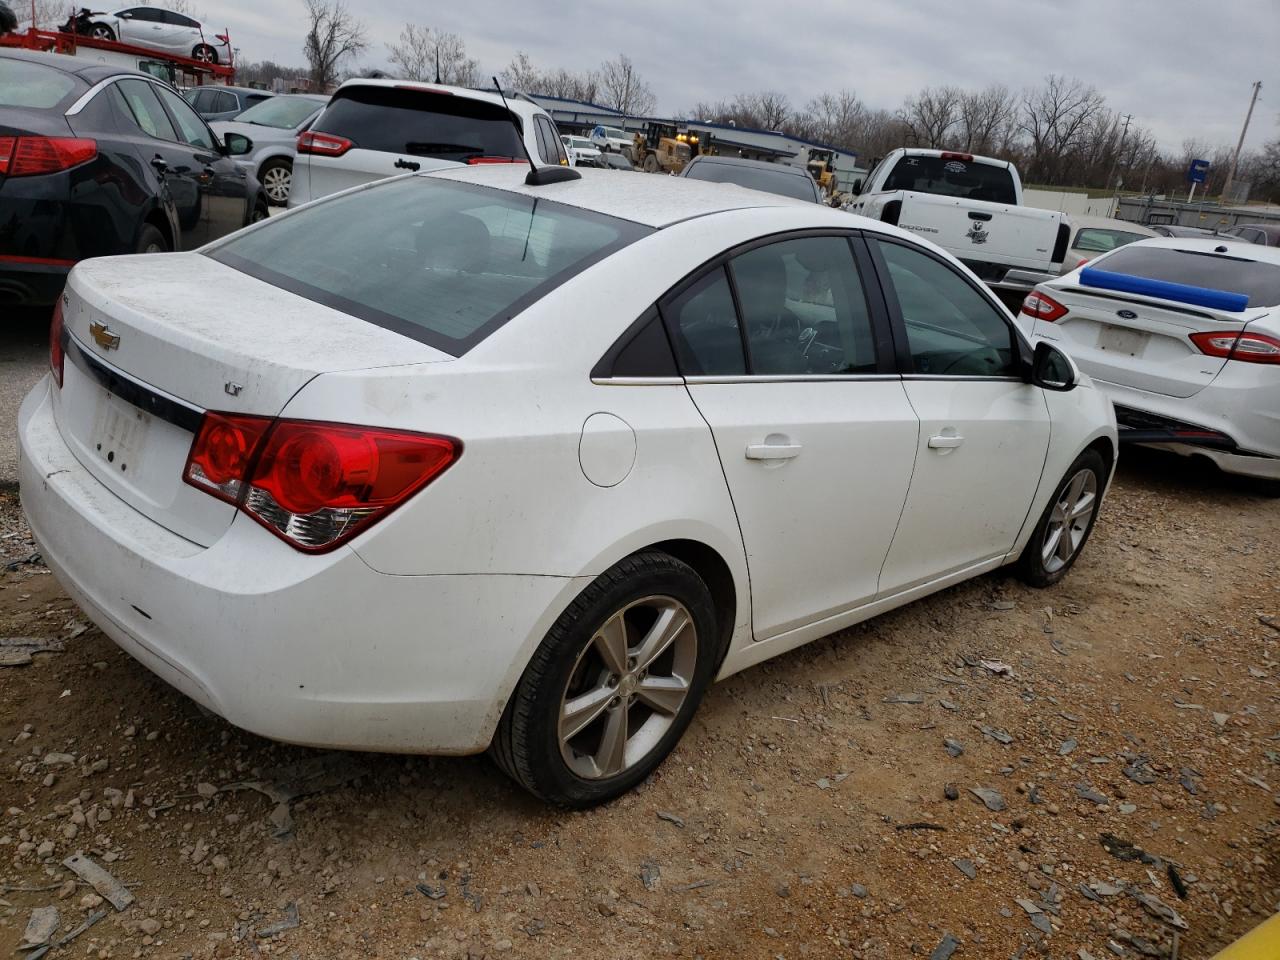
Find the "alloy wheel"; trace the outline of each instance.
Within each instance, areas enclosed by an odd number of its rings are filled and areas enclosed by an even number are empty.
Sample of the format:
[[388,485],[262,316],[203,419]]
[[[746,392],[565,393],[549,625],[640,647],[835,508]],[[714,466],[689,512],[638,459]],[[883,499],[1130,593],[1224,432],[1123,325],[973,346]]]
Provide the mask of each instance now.
[[100,25],[93,28],[91,32],[91,38],[101,40],[111,40],[115,38],[110,28]]
[[670,596],[650,596],[631,602],[608,617],[593,635],[577,659],[561,698],[558,725],[561,756],[572,771],[586,780],[614,777],[641,762],[658,744],[675,721],[691,689],[698,658],[698,633],[688,608]]
[[264,172],[263,177],[263,187],[269,199],[278,204],[284,204],[288,200],[291,182],[291,170],[281,166],[274,166]]
[[1097,498],[1097,479],[1093,470],[1086,468],[1078,471],[1065,486],[1053,508],[1047,525],[1041,550],[1041,557],[1047,573],[1054,573],[1070,562],[1082,545],[1088,533]]

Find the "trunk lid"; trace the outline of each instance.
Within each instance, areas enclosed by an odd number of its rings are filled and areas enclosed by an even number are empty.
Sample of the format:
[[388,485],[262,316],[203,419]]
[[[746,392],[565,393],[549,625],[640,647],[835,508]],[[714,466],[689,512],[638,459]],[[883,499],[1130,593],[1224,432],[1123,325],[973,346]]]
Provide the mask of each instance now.
[[199,254],[164,254],[83,261],[71,274],[64,298],[64,329],[69,338],[63,388],[55,392],[55,410],[61,433],[80,462],[115,494],[161,525],[203,546],[213,543],[232,521],[236,509],[182,482],[182,469],[201,415],[205,409],[273,416],[311,379],[326,372],[444,361],[453,358],[433,348],[270,285]]
[[311,154],[299,154],[295,160],[294,177],[296,183],[300,170],[305,179],[306,195],[296,202],[291,195],[291,205],[321,198],[366,183],[413,172],[437,170],[462,165],[454,162],[425,157],[358,148],[350,149],[339,157],[329,157]]
[[961,260],[998,264],[1006,267],[1047,271],[1052,263],[1062,217],[1061,213],[1021,206],[909,191],[904,191],[898,221],[900,227],[939,244]]
[[1078,285],[1073,276],[1044,287],[1048,295],[1068,309],[1068,313],[1054,323],[1036,320],[1034,335],[1056,340],[1093,379],[1176,398],[1192,397],[1215,379],[1227,360],[1202,353],[1189,337],[1193,332],[1237,332],[1267,312],[1256,308],[1235,312],[1168,302],[1136,294],[1098,290]]

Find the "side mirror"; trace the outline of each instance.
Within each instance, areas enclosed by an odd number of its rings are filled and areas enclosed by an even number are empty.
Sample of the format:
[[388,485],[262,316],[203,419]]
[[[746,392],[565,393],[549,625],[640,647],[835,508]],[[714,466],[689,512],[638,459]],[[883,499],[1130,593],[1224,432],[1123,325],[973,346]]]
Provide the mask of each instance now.
[[860,178],[854,181],[851,187],[851,193],[854,195],[860,195],[863,187],[863,180]]
[[243,156],[249,154],[253,149],[253,143],[248,137],[238,133],[228,133],[225,137],[224,142],[226,155],[231,156]]
[[1044,340],[1040,340],[1035,345],[1031,367],[1030,381],[1033,385],[1049,390],[1063,392],[1073,390],[1079,378],[1079,373],[1074,363],[1066,353]]

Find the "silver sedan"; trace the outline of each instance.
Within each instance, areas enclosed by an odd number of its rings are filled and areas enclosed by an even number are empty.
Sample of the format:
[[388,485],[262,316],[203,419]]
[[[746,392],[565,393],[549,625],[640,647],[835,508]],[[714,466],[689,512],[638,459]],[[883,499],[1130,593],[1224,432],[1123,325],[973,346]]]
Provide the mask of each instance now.
[[270,204],[283,207],[288,201],[297,136],[305,130],[328,101],[328,97],[308,94],[279,95],[249,108],[232,120],[213,122],[210,127],[223,139],[230,133],[240,134],[252,141],[253,149],[238,161],[252,170],[263,186]]

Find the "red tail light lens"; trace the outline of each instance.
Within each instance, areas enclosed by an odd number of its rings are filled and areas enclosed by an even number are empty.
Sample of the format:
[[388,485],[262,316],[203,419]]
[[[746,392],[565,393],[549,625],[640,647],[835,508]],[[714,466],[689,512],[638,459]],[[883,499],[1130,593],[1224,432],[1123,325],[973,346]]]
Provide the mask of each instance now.
[[523,163],[525,161],[510,157],[492,156],[480,156],[467,159],[467,165],[507,164],[514,163]]
[[965,162],[973,162],[973,154],[957,152],[949,152],[945,151],[941,153],[941,159],[946,160],[957,160]]
[[341,156],[354,146],[354,142],[346,138],[310,131],[306,131],[299,135],[296,148],[298,153],[332,157],[337,157]]
[[1033,291],[1024,300],[1020,309],[1020,313],[1048,322],[1054,322],[1067,314],[1069,309],[1047,295]]
[[50,360],[50,366],[55,383],[60,389],[63,385],[65,356],[63,343],[64,321],[61,296],[55,304],[51,320],[49,338]]
[[1191,334],[1190,338],[1201,352],[1211,356],[1246,362],[1266,364],[1280,364],[1280,339],[1259,333],[1229,331],[1231,332],[1206,332]]
[[93,139],[37,137],[0,137],[0,174],[14,177],[46,174],[68,169],[94,159],[97,155],[97,143]]
[[282,420],[207,412],[189,454],[183,480],[233,504],[299,551],[322,552],[338,546],[395,509],[450,466],[462,452],[459,440],[426,434],[306,421]]

